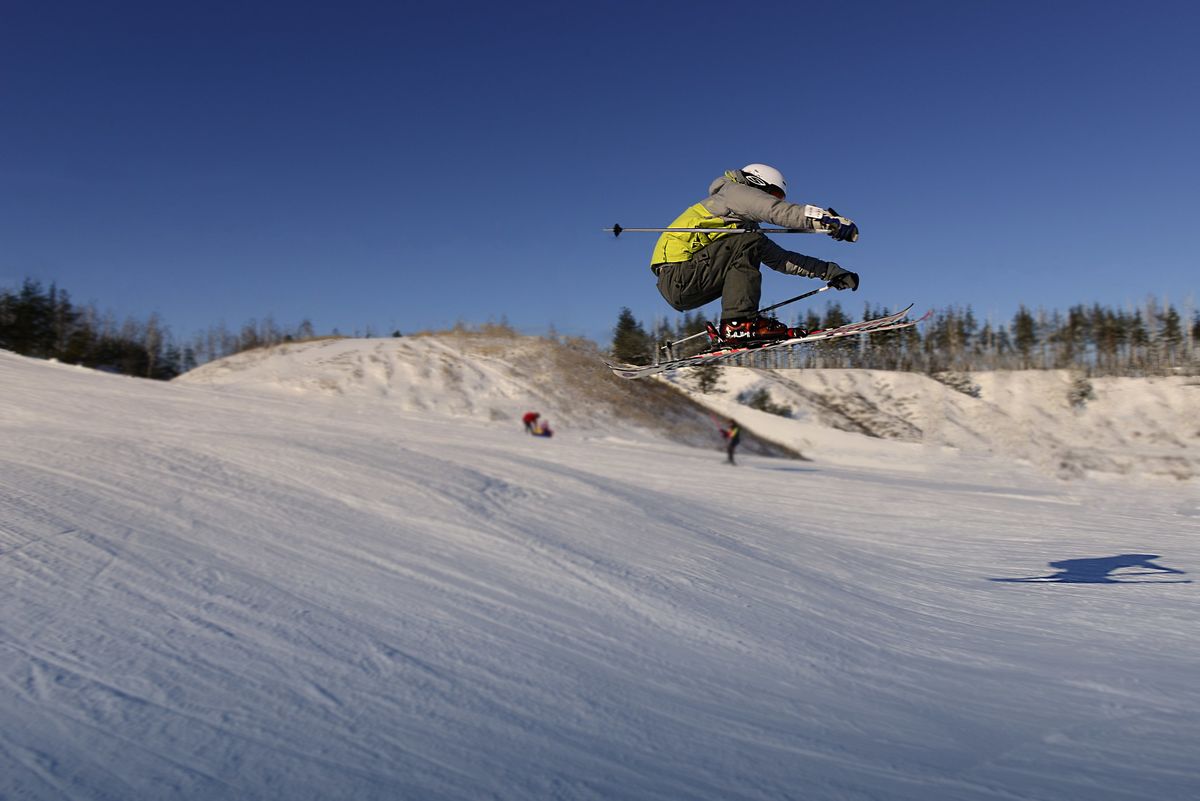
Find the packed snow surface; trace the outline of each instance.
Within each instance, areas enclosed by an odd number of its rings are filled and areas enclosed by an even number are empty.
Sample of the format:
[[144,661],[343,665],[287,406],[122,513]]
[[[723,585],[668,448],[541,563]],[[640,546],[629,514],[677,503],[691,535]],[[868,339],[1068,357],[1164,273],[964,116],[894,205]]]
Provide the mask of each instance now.
[[879,439],[794,419],[812,462],[739,454],[739,467],[725,465],[717,436],[710,448],[686,447],[609,417],[541,439],[524,435],[518,418],[545,387],[519,383],[494,360],[470,362],[471,397],[402,354],[434,345],[394,344],[376,374],[354,372],[380,352],[378,340],[322,346],[350,366],[341,373],[303,347],[165,385],[0,354],[0,799],[955,799],[1190,799],[1200,797],[1200,587],[1200,495],[1196,480],[1086,472],[1064,482],[1035,461],[992,450]]

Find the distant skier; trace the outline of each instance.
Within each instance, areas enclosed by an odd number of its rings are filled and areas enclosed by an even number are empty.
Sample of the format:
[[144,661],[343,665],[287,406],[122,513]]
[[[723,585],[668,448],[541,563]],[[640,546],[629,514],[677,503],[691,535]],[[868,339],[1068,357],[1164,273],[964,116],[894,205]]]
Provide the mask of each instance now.
[[803,334],[776,319],[757,315],[761,293],[760,262],[782,273],[821,279],[838,289],[858,289],[859,275],[831,262],[787,251],[761,233],[723,234],[720,229],[754,227],[765,221],[784,227],[828,234],[840,241],[857,241],[857,224],[829,209],[785,202],[786,180],[776,168],[755,163],[738,170],[730,170],[710,184],[709,197],[687,208],[669,227],[674,228],[712,228],[713,232],[665,232],[658,238],[650,262],[661,295],[677,311],[693,310],[721,297],[722,309],[716,335],[725,340],[751,341],[784,339]]
[[529,411],[522,418],[526,433],[530,434],[534,434],[534,428],[540,416],[539,412]]
[[553,436],[553,432],[549,425],[548,421],[540,420],[532,427],[531,433],[535,436],[546,437],[548,438]]
[[740,442],[740,427],[735,420],[729,419],[727,428],[722,428],[721,433],[726,442],[727,462],[732,465],[736,465],[734,454],[736,448]]

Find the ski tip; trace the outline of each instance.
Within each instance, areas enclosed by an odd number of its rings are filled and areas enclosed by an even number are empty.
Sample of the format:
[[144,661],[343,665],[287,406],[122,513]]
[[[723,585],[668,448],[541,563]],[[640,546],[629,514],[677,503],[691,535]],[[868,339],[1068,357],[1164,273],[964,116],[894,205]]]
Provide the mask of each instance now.
[[669,362],[662,364],[646,365],[642,366],[613,363],[606,360],[601,360],[615,376],[628,380],[643,378],[678,368],[681,364]]
[[610,362],[606,360],[602,360],[604,364],[615,376],[627,379],[639,377],[641,369],[636,366]]

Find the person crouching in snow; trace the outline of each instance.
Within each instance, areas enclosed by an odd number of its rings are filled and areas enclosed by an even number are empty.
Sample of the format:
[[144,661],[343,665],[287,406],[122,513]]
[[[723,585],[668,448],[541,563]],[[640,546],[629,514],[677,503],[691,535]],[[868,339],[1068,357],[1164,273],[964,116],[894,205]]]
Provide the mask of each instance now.
[[550,427],[547,421],[540,420],[534,424],[531,433],[535,436],[539,436],[548,438],[553,436],[553,432]]
[[526,433],[533,434],[535,425],[541,415],[537,412],[531,411],[525,414],[522,419]]

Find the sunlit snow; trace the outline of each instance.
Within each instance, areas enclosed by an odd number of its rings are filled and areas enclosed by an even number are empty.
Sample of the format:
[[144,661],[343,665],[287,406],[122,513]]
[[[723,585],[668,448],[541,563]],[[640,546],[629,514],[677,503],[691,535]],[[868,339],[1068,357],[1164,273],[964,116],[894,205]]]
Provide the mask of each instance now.
[[[721,392],[696,398],[803,453],[807,461],[739,453],[739,467],[726,466],[714,422],[709,446],[685,445],[609,413],[590,418],[588,397],[508,366],[517,345],[471,355],[447,338],[321,342],[236,358],[166,384],[0,354],[0,799],[955,799],[1187,799],[1200,797],[1200,483],[1158,467],[1196,464],[1198,388],[1181,379],[1132,379],[1098,386],[1093,418],[1064,408],[1052,375],[981,376],[982,401],[1003,406],[1016,424],[922,377],[835,370],[770,375],[730,369]],[[735,398],[761,380],[797,411],[790,420],[746,409]],[[890,440],[857,433],[847,419],[903,421],[921,431]],[[831,410],[823,401],[854,383],[880,414]],[[524,435],[519,417],[535,404],[557,428],[552,440]],[[1125,424],[1178,439],[1141,443]],[[1041,421],[1074,414],[1071,430]],[[1063,453],[1085,453],[1064,469]]]

